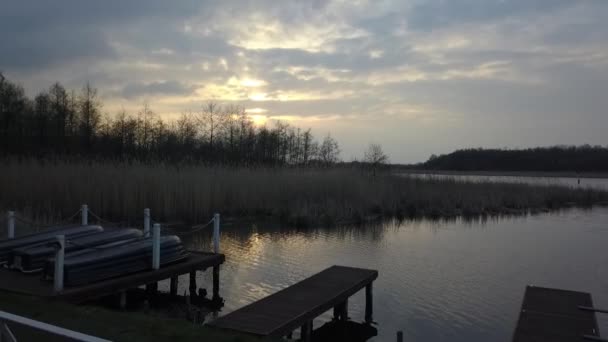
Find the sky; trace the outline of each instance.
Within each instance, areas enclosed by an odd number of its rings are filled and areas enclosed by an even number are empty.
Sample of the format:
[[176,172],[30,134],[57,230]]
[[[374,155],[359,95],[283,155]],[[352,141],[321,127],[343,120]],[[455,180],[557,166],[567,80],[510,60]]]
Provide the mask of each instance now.
[[458,0],[370,1],[182,0],[109,0],[99,1],[65,0],[43,1],[3,1],[0,7],[0,70],[10,79],[22,85],[31,96],[57,81],[74,90],[89,82],[98,89],[104,103],[103,111],[113,115],[122,108],[134,113],[147,101],[153,111],[170,120],[189,110],[198,111],[206,101],[243,105],[258,125],[280,120],[302,128],[311,128],[319,138],[330,132],[340,143],[343,160],[360,159],[369,143],[381,144],[393,163],[423,162],[432,154],[448,153],[458,148],[475,147],[517,148],[563,144],[608,145],[608,0]]

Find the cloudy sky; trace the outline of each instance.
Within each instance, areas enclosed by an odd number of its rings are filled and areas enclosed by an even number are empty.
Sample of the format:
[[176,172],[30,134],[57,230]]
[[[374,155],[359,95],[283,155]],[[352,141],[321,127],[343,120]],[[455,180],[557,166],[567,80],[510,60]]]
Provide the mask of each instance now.
[[287,1],[206,0],[115,0],[93,1],[71,0],[39,1],[3,1],[0,10],[0,68],[8,78],[18,82],[32,95],[57,81],[77,90],[88,80],[99,89],[104,101],[104,111],[115,114],[121,107],[134,112],[146,100],[157,113],[171,119],[188,109],[197,110],[207,100],[244,105],[258,124],[280,119],[304,128],[311,127],[319,137],[329,132],[340,141],[345,161],[358,156],[369,142],[381,143],[393,162],[415,162],[462,147],[520,147],[560,144],[608,144],[608,1],[542,0]]

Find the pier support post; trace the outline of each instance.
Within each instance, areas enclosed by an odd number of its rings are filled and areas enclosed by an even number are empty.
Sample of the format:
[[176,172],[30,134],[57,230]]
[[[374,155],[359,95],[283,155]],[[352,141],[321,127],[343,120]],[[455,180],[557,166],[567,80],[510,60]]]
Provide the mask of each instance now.
[[213,243],[214,253],[220,253],[220,214],[215,212],[214,217],[214,222],[213,239]]
[[158,291],[158,282],[154,282],[152,283],[146,284],[146,291],[147,295],[151,296],[152,295],[156,295],[156,294]]
[[176,296],[177,294],[178,282],[178,278],[176,275],[175,277],[171,277],[170,282],[170,295],[172,296]]
[[313,325],[312,320],[305,323],[305,324],[301,326],[301,341],[306,342],[310,342],[311,340],[313,328]]
[[150,210],[149,208],[145,208],[144,211],[144,227],[143,234],[145,238],[149,237],[150,235]]
[[125,310],[126,309],[127,299],[127,294],[126,290],[124,290],[120,292],[120,299],[119,297],[120,302],[119,305],[121,310]]
[[8,239],[13,239],[15,236],[15,212],[13,211],[8,211],[7,216],[7,229]]
[[65,241],[65,235],[57,235],[56,238],[58,246],[55,257],[54,278],[54,292],[62,292],[64,285],[64,259],[65,253],[64,255]]
[[373,321],[373,288],[372,283],[371,283],[366,286],[365,293],[365,322],[370,325]]
[[190,296],[193,297],[197,295],[197,290],[196,275],[196,271],[191,271],[189,275],[189,286]]
[[153,229],[153,244],[152,242],[153,252],[152,265],[153,269],[158,270],[160,267],[160,224],[154,224]]
[[81,207],[81,225],[84,226],[88,225],[88,206],[87,204],[83,204]]
[[348,300],[347,298],[344,302],[339,304],[334,307],[333,311],[334,319],[344,321],[348,320]]
[[397,334],[397,342],[403,342],[403,333],[402,331],[398,331]]
[[220,298],[219,293],[219,281],[220,267],[221,266],[217,265],[213,267],[213,277],[212,275],[213,281],[213,287],[212,292],[213,290],[213,295],[212,300],[214,301]]

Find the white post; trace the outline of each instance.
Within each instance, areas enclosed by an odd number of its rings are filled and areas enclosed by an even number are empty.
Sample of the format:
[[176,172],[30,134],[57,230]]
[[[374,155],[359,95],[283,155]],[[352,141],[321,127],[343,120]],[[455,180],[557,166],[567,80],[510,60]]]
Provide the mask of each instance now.
[[214,220],[213,241],[213,245],[214,253],[219,253],[220,251],[220,214],[215,212],[214,216]]
[[81,207],[81,225],[84,226],[88,225],[88,205],[84,204]]
[[56,253],[55,258],[54,281],[54,288],[55,292],[60,292],[63,290],[64,282],[64,259],[65,235],[57,235],[56,239],[59,245],[59,248]]
[[149,208],[145,208],[144,211],[144,232],[143,230],[144,236],[146,238],[150,236],[150,210]]
[[153,249],[152,262],[153,269],[157,270],[160,266],[160,224],[155,223],[153,226],[153,238],[152,245]]
[[15,236],[15,212],[13,211],[8,211],[7,221],[8,225],[8,229],[7,231],[8,235],[8,239],[13,239]]

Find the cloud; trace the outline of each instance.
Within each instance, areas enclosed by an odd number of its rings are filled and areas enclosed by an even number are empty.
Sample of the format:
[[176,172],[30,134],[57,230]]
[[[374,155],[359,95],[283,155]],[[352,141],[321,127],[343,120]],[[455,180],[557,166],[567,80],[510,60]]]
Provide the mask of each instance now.
[[[278,118],[320,130],[319,135],[330,130],[342,143],[346,155],[355,155],[370,141],[382,136],[393,161],[425,160],[430,153],[442,153],[461,146],[506,146],[510,144],[591,143],[605,142],[600,128],[607,125],[606,98],[602,93],[608,86],[608,50],[606,46],[608,1],[483,0],[335,1],[327,0],[280,2],[269,0],[187,0],[169,4],[163,0],[139,0],[91,2],[72,0],[45,1],[21,0],[4,3],[0,15],[0,67],[7,76],[20,82],[31,93],[43,90],[57,80],[76,90],[87,81],[98,87],[109,112],[121,107],[138,106],[140,98],[153,97],[154,111],[169,116],[213,99],[261,111],[255,115],[272,120]],[[576,126],[578,134],[567,130]]]
[[120,93],[120,94],[126,98],[134,98],[147,96],[170,95],[182,95],[186,96],[192,93],[194,89],[192,86],[188,86],[176,81],[158,81],[160,82],[142,83],[130,83],[125,86]]

